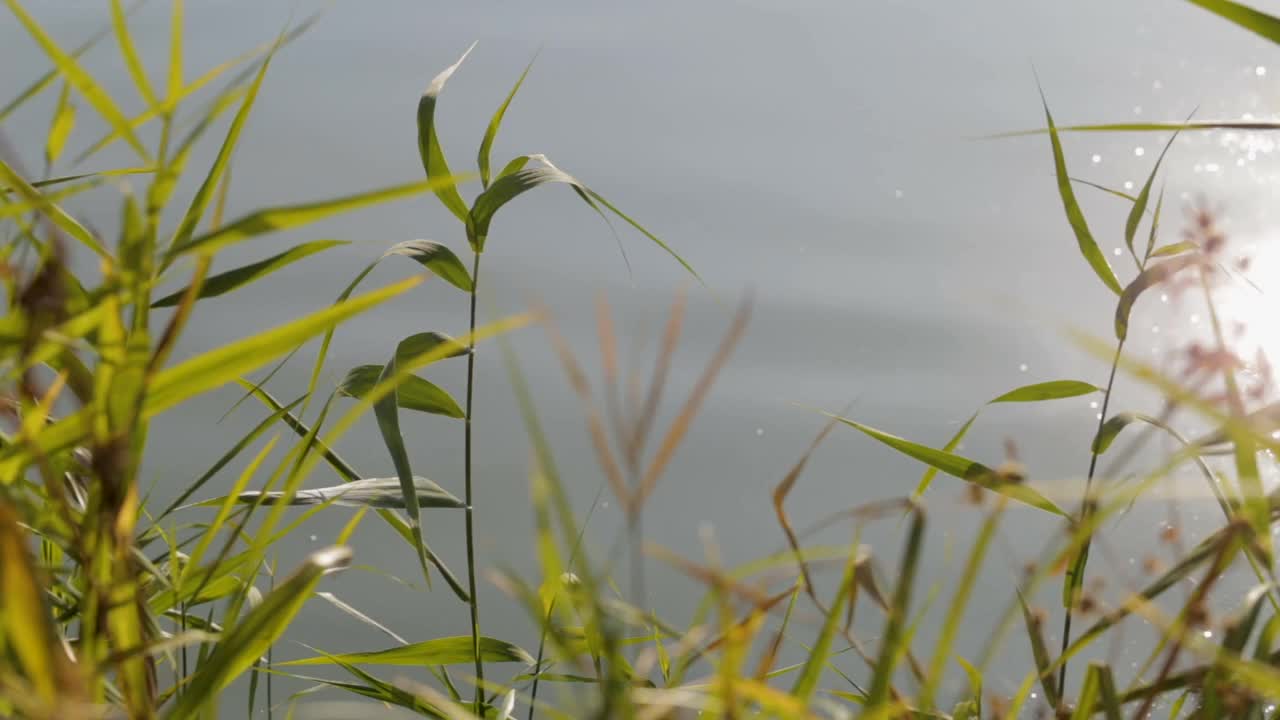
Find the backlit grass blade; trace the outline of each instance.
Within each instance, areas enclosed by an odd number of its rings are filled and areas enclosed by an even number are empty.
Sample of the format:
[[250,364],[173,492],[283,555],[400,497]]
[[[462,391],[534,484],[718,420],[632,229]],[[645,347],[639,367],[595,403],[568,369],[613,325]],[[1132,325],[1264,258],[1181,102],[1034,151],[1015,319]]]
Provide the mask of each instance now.
[[59,228],[101,257],[105,258],[110,257],[109,253],[87,229],[46,196],[34,187],[2,160],[0,160],[0,184],[11,189],[24,199],[32,208],[40,212]]
[[218,229],[194,238],[183,244],[174,246],[167,254],[162,267],[167,267],[180,256],[194,252],[212,253],[231,245],[260,235],[304,226],[337,214],[412,196],[455,184],[460,178],[446,176],[388,187],[344,196],[325,201],[282,206],[260,210],[240,218]]
[[536,58],[535,54],[505,98],[489,122],[478,153],[478,165],[483,187],[488,188],[490,179],[490,160],[492,145],[495,140],[506,112],[532,68]]
[[[470,663],[472,659],[472,640],[470,635],[438,638],[377,651],[336,654],[329,656],[320,656],[278,663],[279,666],[316,665],[331,664],[337,661],[354,664],[401,665],[441,665]],[[511,662],[532,665],[534,661],[532,656],[517,645],[490,637],[480,637],[482,660],[495,663]]]
[[1029,642],[1030,642],[1039,680],[1047,701],[1051,708],[1058,708],[1061,703],[1053,672],[1051,657],[1048,650],[1043,631],[1043,619],[1028,606],[1020,589],[1017,594]]
[[[321,240],[301,244],[266,259],[211,276],[202,283],[197,298],[201,299],[223,295],[262,279],[278,270],[307,257],[336,246],[350,244],[346,241],[332,240]],[[189,289],[185,287],[152,303],[153,308],[169,307],[177,305]]]
[[[428,179],[448,178],[452,175],[435,129],[435,109],[439,95],[449,79],[475,46],[474,42],[456,62],[437,75],[432,81],[420,99],[417,110],[418,147],[424,170]],[[435,193],[445,207],[459,220],[466,223],[468,216],[467,206],[453,183],[447,183],[434,188]]]
[[[943,452],[950,453],[957,448],[980,414],[976,411],[956,432],[942,448]],[[937,467],[930,464],[924,473],[913,494],[913,499],[918,499],[924,495],[939,471]]]
[[[1163,160],[1179,133],[1175,131],[1164,146],[1134,203],[1126,220],[1125,229],[1125,245],[1141,268],[1143,263],[1134,249],[1133,243],[1138,226],[1146,210],[1153,184]],[[1158,221],[1153,219],[1153,226]]]
[[[1155,245],[1159,231],[1165,192],[1165,188],[1163,184],[1160,193],[1158,197],[1149,230],[1146,251],[1146,256],[1149,260],[1155,253]],[[1171,254],[1170,250],[1166,249],[1165,252]],[[1179,243],[1171,244],[1176,247]]]
[[190,682],[166,717],[172,720],[183,720],[196,717],[205,703],[256,662],[281,635],[311,595],[323,575],[343,569],[350,564],[352,553],[347,547],[335,546],[311,554],[299,569],[264,597],[262,603],[253,609],[227,632]]
[[58,69],[60,73],[99,113],[113,128],[117,129],[139,156],[149,162],[150,155],[131,128],[128,121],[109,94],[80,66],[75,57],[66,53],[23,8],[17,0],[4,0],[9,8]]
[[1087,222],[1075,196],[1058,133],[1047,104],[1042,92],[1041,97],[1044,108],[1050,138],[1059,194],[1070,224],[1074,232],[1081,253],[1104,285],[1118,295],[1123,291],[1106,259],[1090,232]]
[[[464,413],[457,403],[445,390],[416,375],[409,375],[397,389],[396,396],[400,407],[411,410],[454,418],[464,418]],[[339,393],[349,397],[361,398],[379,382],[383,367],[375,365],[364,365],[351,369],[338,388]]]
[[1249,7],[1229,0],[1186,0],[1189,2],[1275,43],[1280,44],[1280,19]]
[[127,14],[121,0],[111,0],[112,26],[126,67],[141,97],[147,106],[154,106],[157,101],[149,80],[144,66],[139,57],[128,27]]
[[169,106],[170,110],[175,106],[176,99],[182,91],[184,83],[183,59],[184,53],[184,0],[172,0],[171,6],[170,39],[170,48],[167,81],[166,86],[166,101]]
[[1136,202],[1137,198],[1132,194],[1094,182],[1071,176],[1070,180],[1075,183],[1087,186],[1132,203]]
[[[1056,127],[1057,133],[1076,132],[1090,132],[1113,133],[1119,132],[1158,133],[1185,131],[1210,131],[1225,130],[1266,132],[1280,130],[1280,123],[1272,122],[1240,121],[1202,121],[1198,122],[1165,122],[1111,123],[1081,124]],[[990,136],[992,138],[1010,138],[1046,134],[1050,131],[1045,128],[1027,130],[1013,131]],[[1191,3],[1196,0],[1186,0]]]
[[927,447],[833,414],[822,413],[856,429],[905,455],[911,457],[954,477],[970,482],[1046,512],[1065,517],[1065,513],[1053,503],[1032,488],[1022,484],[1001,481],[996,472],[982,464],[961,456]]
[[1123,291],[1116,307],[1114,323],[1116,338],[1122,341],[1127,337],[1130,315],[1133,305],[1141,294],[1151,287],[1165,282],[1181,271],[1203,261],[1199,255],[1178,256],[1150,266],[1141,272]]
[[817,638],[808,650],[807,659],[791,690],[792,695],[807,704],[816,690],[824,668],[830,655],[832,642],[839,629],[841,620],[846,603],[853,603],[854,584],[859,562],[859,555],[856,548],[850,550],[849,558],[846,563],[843,579],[837,589],[837,594],[825,617]]

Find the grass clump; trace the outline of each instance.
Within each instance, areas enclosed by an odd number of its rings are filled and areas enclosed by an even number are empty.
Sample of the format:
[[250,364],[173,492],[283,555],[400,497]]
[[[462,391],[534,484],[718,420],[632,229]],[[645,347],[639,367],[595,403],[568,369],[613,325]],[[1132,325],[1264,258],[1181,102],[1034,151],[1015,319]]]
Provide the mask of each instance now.
[[[647,385],[626,386],[610,308],[597,304],[603,391],[598,394],[549,314],[540,309],[481,326],[475,307],[495,215],[516,198],[542,185],[564,185],[603,219],[619,219],[693,270],[657,236],[542,155],[518,155],[495,172],[490,152],[527,67],[483,130],[474,176],[455,174],[437,135],[437,107],[446,84],[467,55],[431,80],[415,112],[422,179],[316,202],[264,208],[230,220],[223,218],[233,159],[273,57],[312,26],[309,18],[265,45],[187,82],[183,68],[183,4],[175,1],[166,86],[153,88],[130,35],[130,9],[112,1],[112,24],[77,48],[64,51],[18,0],[5,0],[9,10],[54,66],[0,111],[1,120],[44,91],[58,91],[39,175],[0,157],[0,212],[6,304],[0,352],[4,399],[0,467],[0,715],[37,718],[210,718],[237,712],[221,706],[231,683],[247,680],[249,712],[291,712],[311,691],[279,701],[272,690],[280,676],[428,717],[870,717],[1146,717],[1158,705],[1176,717],[1271,718],[1280,695],[1280,606],[1271,536],[1280,498],[1264,489],[1259,462],[1280,448],[1266,360],[1241,357],[1217,293],[1243,265],[1211,210],[1196,209],[1181,240],[1161,245],[1160,155],[1138,195],[1109,191],[1130,204],[1121,236],[1134,269],[1116,271],[1100,250],[1067,166],[1062,137],[1068,132],[1208,130],[1236,123],[1115,124],[1059,128],[1044,109],[1057,190],[1083,260],[1115,301],[1114,340],[1079,335],[1077,343],[1110,365],[1105,381],[1050,380],[1010,389],[983,406],[1101,395],[1084,481],[1070,493],[1037,481],[1011,441],[1000,463],[959,454],[980,409],[939,449],[835,413],[771,495],[786,550],[740,567],[724,567],[712,538],[700,560],[645,546],[643,512],[749,323],[751,301],[744,301],[667,426],[658,422],[684,320],[684,297],[673,302]],[[340,243],[314,240],[213,275],[214,260],[227,248],[278,231],[307,227],[335,214],[431,192],[458,223],[459,247],[417,238],[397,243],[359,270],[331,306],[180,362],[172,353],[198,307]],[[481,568],[474,549],[484,510],[473,503],[480,436],[473,424],[477,353],[496,337],[532,447],[531,494],[538,576]],[[506,332],[534,322],[543,325],[576,394],[605,486],[624,511],[629,587],[618,588],[613,558],[582,551],[587,516],[576,514]],[[468,625],[445,638],[405,639],[320,587],[361,554],[351,535],[370,514],[377,514],[416,560],[425,582],[468,608]],[[1181,553],[1168,567],[1146,562],[1147,584],[1108,595],[1089,563],[1100,529],[1185,466],[1198,472],[1223,514],[1222,527],[1185,549],[1173,526],[1164,539]],[[262,418],[163,508],[147,501],[140,476],[153,420],[204,393],[233,383],[261,407]],[[851,430],[925,465],[909,497],[847,509],[800,528],[786,510],[811,457],[830,434]],[[389,345],[328,389],[320,385],[336,328],[428,280],[456,288],[465,335],[418,330]],[[1056,527],[1036,560],[1008,581],[1008,604],[984,649],[958,646],[984,567],[1011,512],[1032,513]],[[1210,338],[1185,349],[1182,372],[1173,376],[1124,352],[1139,300],[1151,289],[1197,298],[1209,312]],[[969,507],[982,517],[953,586],[944,589],[922,576],[929,517],[924,499],[940,473],[964,482]],[[395,642],[391,647],[274,661],[272,651],[304,604],[324,599]],[[452,489],[416,473],[400,423],[405,410],[459,422],[463,482]],[[646,549],[707,589],[687,626],[668,622],[649,607],[643,562]],[[357,508],[332,543],[279,573],[274,550],[308,520],[337,506]],[[131,117],[80,62],[85,51],[112,36],[145,109]],[[119,226],[112,239],[78,219],[64,202],[127,175],[146,186],[140,195],[121,185]],[[534,652],[482,632],[481,599],[501,591],[527,613],[540,639]],[[335,442],[372,412],[395,476],[363,474],[334,451]],[[1159,630],[1146,661],[1131,673],[1093,656],[1137,617]],[[1035,661],[1011,695],[995,692],[991,664],[1006,643],[1020,641]],[[280,401],[266,386],[312,339],[320,342],[302,396]],[[1192,0],[1232,22],[1280,43],[1280,21],[1234,3]],[[1116,383],[1127,378],[1159,392],[1156,412],[1113,411]],[[413,260],[419,275],[359,294],[373,268],[395,258]],[[109,128],[67,164],[82,102]],[[465,514],[462,538],[426,537],[422,510]],[[191,151],[228,117],[213,163],[199,172],[187,166]],[[137,158],[134,166],[84,172],[101,150],[120,142]],[[901,548],[872,548],[862,542],[868,525],[892,521],[902,530]],[[462,401],[420,374],[466,364]],[[1182,417],[1208,419],[1218,431],[1190,441],[1174,428]],[[430,546],[441,542],[465,550],[466,572],[452,570]],[[383,665],[424,668],[430,683],[382,674]],[[849,532],[837,546],[810,544],[815,533],[834,526]],[[1036,606],[1044,584],[1061,585],[1059,608]],[[175,199],[178,180],[194,173],[199,185],[185,203]],[[1254,577],[1253,590],[1231,597],[1230,572]],[[922,620],[936,612],[940,630],[926,643],[918,639]],[[225,475],[232,490],[209,500],[204,486]],[[1164,435],[1177,449],[1150,460],[1152,440]],[[71,259],[91,256],[101,272],[77,273]],[[207,86],[213,101],[189,114],[189,100]],[[343,679],[302,674],[319,665]],[[314,480],[321,465],[341,482]],[[275,362],[262,381],[245,379]]]

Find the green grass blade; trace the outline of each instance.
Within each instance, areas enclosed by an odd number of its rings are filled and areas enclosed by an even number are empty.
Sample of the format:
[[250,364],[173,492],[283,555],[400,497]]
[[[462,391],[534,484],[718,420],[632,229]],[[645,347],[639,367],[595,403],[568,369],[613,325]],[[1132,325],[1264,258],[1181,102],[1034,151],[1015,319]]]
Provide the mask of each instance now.
[[[235,502],[271,504],[284,503],[293,506],[307,506],[327,504],[350,507],[366,507],[396,509],[405,509],[405,503],[399,478],[368,478],[330,487],[301,489],[290,497],[279,491],[251,491],[239,492],[232,496]],[[413,475],[413,484],[419,507],[434,508],[463,508],[464,502],[427,478]],[[200,506],[216,505],[225,501],[226,497],[200,502]]]
[[1081,253],[1097,275],[1108,288],[1118,295],[1122,292],[1122,288],[1089,230],[1087,222],[1075,196],[1072,186],[1059,136],[1047,104],[1042,94],[1041,95],[1050,137],[1058,189],[1067,217],[1075,235]]
[[184,720],[195,717],[209,698],[213,697],[239,675],[252,666],[281,635],[308,599],[323,575],[345,568],[351,562],[351,551],[346,547],[336,546],[311,554],[299,569],[264,597],[262,603],[252,610],[226,633],[192,679],[172,710],[165,716],[171,720]]
[[840,624],[845,604],[852,601],[853,590],[859,563],[859,554],[856,547],[850,550],[843,578],[837,590],[837,595],[825,617],[818,635],[812,646],[808,651],[806,661],[791,690],[793,696],[807,703],[816,690],[831,650],[831,646]]
[[900,661],[908,653],[909,639],[906,631],[910,615],[910,604],[922,549],[925,523],[924,513],[916,507],[913,513],[892,599],[889,605],[879,653],[874,668],[867,703],[868,708],[879,708],[890,701],[894,674]]
[[507,110],[531,70],[536,59],[536,54],[523,71],[503,102],[495,112],[488,125],[478,153],[478,165],[483,187],[488,188],[490,179],[490,164],[491,150]]
[[[456,62],[437,75],[432,81],[420,99],[417,110],[418,146],[423,167],[428,179],[447,178],[452,175],[436,132],[435,123],[435,109],[439,95],[449,79],[475,46],[474,42]],[[453,183],[448,183],[435,188],[435,193],[445,207],[461,222],[466,223],[468,216],[467,206]]]
[[1280,43],[1280,19],[1249,7],[1229,0],[1186,0],[1189,2],[1221,17],[1274,43]]
[[158,102],[147,77],[145,68],[139,57],[128,27],[127,13],[120,0],[111,0],[112,25],[123,58],[127,69],[141,97],[148,107],[153,106]]
[[[355,664],[400,665],[441,665],[471,663],[472,659],[472,640],[470,635],[438,638],[377,651],[348,653],[314,657],[276,663],[280,666],[315,665],[332,664],[336,661]],[[515,644],[489,637],[480,637],[482,659],[488,662],[514,662],[532,666],[534,659],[530,654]]]
[[175,99],[182,93],[184,81],[183,61],[184,15],[184,0],[172,0],[171,13],[170,47],[166,95],[166,101],[171,111],[174,106]]
[[[286,251],[257,262],[242,266],[207,278],[200,288],[197,299],[221,296],[257,281],[283,268],[304,258],[336,246],[350,244],[346,241],[332,240],[321,240],[301,244],[293,247]],[[152,303],[153,308],[169,307],[177,305],[189,289],[185,287]]]
[[111,97],[80,65],[74,57],[66,53],[23,8],[17,0],[5,0],[6,4],[32,37],[41,47],[65,79],[74,86],[110,125],[117,129],[135,151],[145,160],[150,162],[150,155],[133,131],[124,115]]
[[[976,411],[957,431],[942,448],[943,452],[950,453],[957,448],[980,414]],[[937,467],[929,464],[913,494],[913,499],[918,499],[924,495],[939,471]]]
[[166,256],[163,267],[167,267],[180,256],[195,252],[216,252],[230,245],[268,233],[301,227],[337,214],[416,195],[455,184],[460,178],[449,176],[396,185],[340,197],[324,201],[275,207],[256,211],[215,230],[173,247]]
[[995,471],[982,464],[961,456],[927,447],[833,414],[822,413],[856,429],[903,454],[920,461],[956,478],[970,482],[1041,510],[1065,517],[1065,513],[1053,503],[1033,489],[1025,485],[1000,481]]
[[1072,380],[1061,380],[1033,384],[1020,387],[993,399],[988,404],[1018,402],[1039,402],[1049,400],[1071,398],[1102,391],[1102,389],[1089,383]]
[[1051,708],[1057,708],[1061,704],[1053,673],[1053,666],[1043,632],[1043,623],[1039,616],[1028,606],[1020,589],[1017,595],[1028,637],[1032,650],[1037,672],[1045,697]]
[[241,134],[253,107],[275,51],[279,46],[280,38],[264,60],[246,93],[243,102],[228,129],[227,133],[214,161],[181,220],[171,242],[171,247],[179,247],[189,243],[227,169],[239,141]]
[[[1125,229],[1125,240],[1126,246],[1141,268],[1143,261],[1139,259],[1133,245],[1134,240],[1138,226],[1146,210],[1153,184],[1163,160],[1179,133],[1175,131],[1163,148],[1135,201],[1126,220]],[[1158,219],[1153,219],[1153,228],[1158,224]]]
[[[410,375],[397,389],[396,395],[399,407],[411,410],[454,418],[461,418],[466,415],[454,399],[443,389],[416,375]],[[340,394],[348,397],[359,398],[366,394],[379,382],[383,367],[375,365],[364,365],[351,369],[337,389]]]
[[76,106],[69,101],[70,91],[70,85],[64,81],[55,109],[46,140],[45,155],[46,166],[50,168],[54,166],[64,150],[67,141],[75,126]]

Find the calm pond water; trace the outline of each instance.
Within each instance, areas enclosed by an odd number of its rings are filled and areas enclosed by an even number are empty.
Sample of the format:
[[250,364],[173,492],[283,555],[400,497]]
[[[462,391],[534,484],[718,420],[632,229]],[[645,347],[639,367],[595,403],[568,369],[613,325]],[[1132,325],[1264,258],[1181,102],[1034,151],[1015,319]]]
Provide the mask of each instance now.
[[[1103,384],[1105,368],[1076,348],[1063,332],[1069,324],[1108,337],[1112,299],[1080,258],[1056,194],[1046,138],[982,140],[988,134],[1043,125],[1033,67],[1060,122],[1157,120],[1269,118],[1280,112],[1280,51],[1183,3],[1162,1],[1052,3],[887,1],[874,5],[806,0],[736,2],[330,3],[231,0],[188,3],[188,77],[272,37],[288,21],[328,7],[319,25],[275,60],[235,161],[228,214],[419,178],[413,111],[424,85],[475,40],[477,47],[441,97],[441,134],[455,169],[469,169],[489,115],[531,57],[539,57],[496,142],[495,163],[526,152],[545,153],[678,248],[707,281],[702,288],[644,238],[619,225],[629,269],[608,227],[565,189],[542,190],[503,209],[484,259],[482,315],[493,319],[544,302],[599,386],[593,297],[608,297],[628,367],[646,376],[667,308],[678,291],[689,290],[689,315],[662,416],[668,422],[709,358],[743,292],[755,292],[752,323],[645,514],[647,539],[681,554],[701,556],[703,534],[712,531],[727,564],[742,562],[782,548],[769,494],[823,423],[813,408],[829,409],[916,440],[939,445],[983,402],[1019,384],[1070,377]],[[220,268],[264,256],[300,241],[329,238],[352,241],[235,295],[203,304],[178,354],[186,357],[324,306],[368,260],[396,241],[428,237],[464,249],[461,229],[433,198],[425,197],[340,217],[300,232],[268,237],[226,254]],[[1280,280],[1270,214],[1280,185],[1273,135],[1186,134],[1167,156],[1167,242],[1197,195],[1223,207],[1232,237],[1256,257],[1252,289],[1233,305],[1248,318],[1269,317]],[[496,346],[480,350],[476,503],[482,566],[534,573],[526,439]],[[416,559],[375,520],[353,539],[359,568],[327,581],[325,588],[411,640],[465,632],[466,611],[440,583],[431,593],[409,590],[384,575],[416,578]],[[1053,487],[1084,473],[1096,408],[1086,398],[987,410],[963,450],[973,458],[999,463],[1004,439],[1013,438],[1033,478]],[[814,458],[787,506],[798,523],[914,488],[922,468],[847,428],[836,432]],[[155,426],[146,480],[163,501],[211,464],[262,412],[248,406],[217,423],[238,393],[221,390],[171,413]],[[513,338],[577,506],[585,511],[601,482],[575,398],[542,331],[526,328]],[[351,365],[382,362],[400,337],[424,330],[465,331],[465,298],[435,282],[339,331],[325,380],[333,384]],[[1006,524],[959,642],[975,658],[1009,600],[1013,580],[1057,525],[1020,510]],[[1141,186],[1167,135],[1068,135],[1066,159],[1079,177],[1118,188]],[[940,477],[928,497],[930,527],[925,576],[945,598],[978,519],[955,480]],[[1109,530],[1093,571],[1127,588],[1169,508],[1144,502]],[[382,647],[385,639],[319,600],[308,606],[275,657],[303,656],[302,642],[332,652]],[[461,494],[461,424],[433,417],[403,419],[415,469]],[[1194,312],[1149,297],[1139,309],[1133,351],[1166,358],[1195,330]],[[0,100],[14,94],[48,65],[16,21],[0,18]],[[70,46],[106,23],[104,3],[31,3],[52,34]],[[650,597],[659,614],[685,624],[700,588],[661,562],[651,562]],[[35,169],[52,99],[46,97],[3,127],[28,167]],[[1078,191],[1105,251],[1121,246],[1126,203],[1085,188]],[[485,633],[537,644],[529,619],[491,589],[481,609]],[[394,474],[370,417],[340,444],[346,459],[372,475]],[[461,514],[428,513],[428,539],[455,570],[464,572]],[[281,568],[332,539],[350,515],[335,508],[280,549]],[[166,50],[167,10],[147,6],[133,23],[142,53],[160,69]],[[113,93],[140,107],[109,40],[86,61]],[[587,546],[604,558],[623,520],[607,493],[592,521]],[[992,689],[1012,693],[1029,662],[1027,649],[1013,641],[997,658]],[[890,521],[864,535],[888,573],[898,550],[898,527]],[[108,192],[75,207],[108,235],[116,225],[116,203]],[[271,384],[280,398],[304,388],[309,351]],[[1139,629],[1107,652],[1121,670],[1145,657]],[[1195,535],[1217,522],[1210,504],[1191,502],[1181,517]],[[461,397],[462,365],[441,364],[425,374]],[[1149,409],[1142,393],[1123,380],[1116,406]],[[409,267],[387,262],[366,287],[404,277]],[[94,168],[131,162],[119,147],[91,163]],[[1280,348],[1280,332],[1253,325],[1253,339]],[[71,145],[81,148],[94,134],[81,128]],[[923,648],[935,626],[927,620],[918,633]],[[284,682],[275,699],[306,686]],[[192,165],[208,165],[215,142]]]

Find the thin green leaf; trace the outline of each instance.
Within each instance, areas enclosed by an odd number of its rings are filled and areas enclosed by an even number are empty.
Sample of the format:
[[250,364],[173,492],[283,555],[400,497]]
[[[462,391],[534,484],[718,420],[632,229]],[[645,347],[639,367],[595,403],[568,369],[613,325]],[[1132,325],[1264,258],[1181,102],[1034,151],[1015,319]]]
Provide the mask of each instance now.
[[536,53],[519,77],[517,81],[511,89],[503,102],[495,112],[488,125],[478,153],[478,165],[483,187],[487,188],[490,180],[490,159],[492,146],[507,110],[529,73],[536,59]]
[[1229,0],[1186,0],[1189,2],[1217,15],[1274,43],[1280,43],[1280,19],[1273,16]]
[[1015,402],[1035,402],[1076,397],[1102,391],[1101,388],[1085,382],[1072,380],[1060,380],[1033,384],[1018,388],[991,400],[989,404]]
[[[197,299],[216,297],[233,291],[264,278],[280,269],[309,256],[336,246],[349,244],[345,241],[333,240],[320,240],[301,244],[293,247],[286,251],[257,262],[214,275],[206,279],[200,288]],[[152,303],[153,308],[177,306],[189,289],[185,287]]]
[[109,253],[87,229],[23,178],[6,163],[0,159],[0,184],[15,191],[35,210],[39,211],[59,228],[70,235],[102,258],[110,257]]
[[1195,264],[1200,261],[1199,255],[1189,255],[1176,257],[1147,267],[1125,288],[1116,307],[1114,324],[1116,337],[1122,341],[1126,338],[1132,306],[1143,292],[1153,286],[1166,281],[1182,270]]
[[843,578],[837,590],[837,594],[830,610],[826,615],[818,635],[812,646],[808,650],[806,661],[791,690],[793,696],[807,703],[817,687],[831,651],[831,645],[839,628],[839,624],[846,603],[850,601],[859,565],[858,554],[855,550],[849,556],[845,569]]
[[111,126],[118,130],[134,150],[145,160],[150,161],[150,155],[134,133],[128,121],[109,94],[80,66],[75,57],[66,53],[23,8],[17,0],[5,0],[6,4],[32,37],[38,43],[66,80],[75,87]]
[[[397,387],[396,393],[399,406],[406,409],[455,418],[461,418],[466,415],[454,399],[444,390],[424,379],[415,375],[411,375]],[[351,369],[338,388],[339,393],[348,397],[361,398],[379,382],[383,367],[376,365],[364,365]]]
[[899,567],[896,584],[890,605],[886,610],[887,615],[879,653],[875,663],[867,705],[872,708],[882,706],[890,700],[893,679],[898,663],[909,651],[910,638],[907,630],[912,595],[923,545],[925,518],[923,511],[916,507],[912,514],[912,523],[909,529],[904,552]]
[[1143,263],[1138,257],[1133,245],[1133,241],[1139,224],[1146,209],[1152,186],[1164,158],[1171,146],[1177,138],[1179,133],[1175,131],[1165,145],[1157,159],[1149,175],[1137,197],[1126,220],[1125,231],[1125,243],[1140,268]]
[[1118,295],[1123,291],[1106,259],[1093,237],[1072,188],[1061,143],[1049,109],[1042,92],[1042,101],[1044,108],[1050,137],[1059,193],[1068,219],[1076,237],[1080,251],[1093,270],[1106,286]]
[[1154,249],[1151,253],[1152,258],[1175,256],[1186,252],[1199,250],[1199,245],[1191,241],[1182,241],[1169,244]]
[[[337,654],[329,656],[320,656],[278,663],[279,666],[320,665],[339,662],[355,664],[406,665],[441,665],[470,663],[472,659],[472,641],[470,635],[438,638],[377,651]],[[527,665],[533,665],[533,657],[527,652],[514,644],[489,637],[480,637],[481,659],[490,663],[515,662]]]
[[1037,614],[1033,612],[1026,602],[1020,589],[1017,594],[1038,674],[1039,679],[1047,701],[1052,708],[1057,708],[1060,704],[1060,699],[1051,666],[1051,659],[1048,651],[1043,632],[1043,624]]
[[[956,449],[980,414],[976,411],[957,431],[942,448],[943,452],[950,453]],[[913,499],[919,499],[927,490],[938,473],[938,468],[930,465],[923,474],[919,483],[913,494]]]
[[[420,99],[417,110],[418,146],[424,170],[428,179],[447,178],[452,175],[436,132],[434,115],[438,97],[449,79],[475,46],[474,42],[456,62],[437,75],[432,81]],[[435,193],[445,207],[459,220],[466,224],[468,216],[467,206],[453,183],[439,185],[434,189]]]
[[[61,155],[67,140],[75,127],[76,106],[69,101],[70,87],[69,83],[64,83],[56,105],[53,118],[47,136],[45,152],[45,160],[48,167],[54,166]],[[38,188],[39,184],[33,183]]]
[[216,252],[228,246],[263,234],[300,227],[337,214],[399,199],[453,185],[459,178],[448,176],[387,187],[318,202],[274,207],[256,211],[209,233],[193,238],[187,243],[173,247],[166,255],[162,268],[167,267],[181,255],[196,252]]
[[184,84],[183,60],[184,16],[184,0],[173,0],[171,7],[171,21],[169,61],[166,94],[166,103],[171,111],[178,97],[182,92]]
[[918,444],[836,415],[826,412],[822,413],[856,429],[886,445],[908,456],[925,463],[949,475],[975,484],[1050,513],[1066,517],[1065,513],[1053,503],[1033,489],[1025,485],[1001,481],[995,471],[973,460]]

